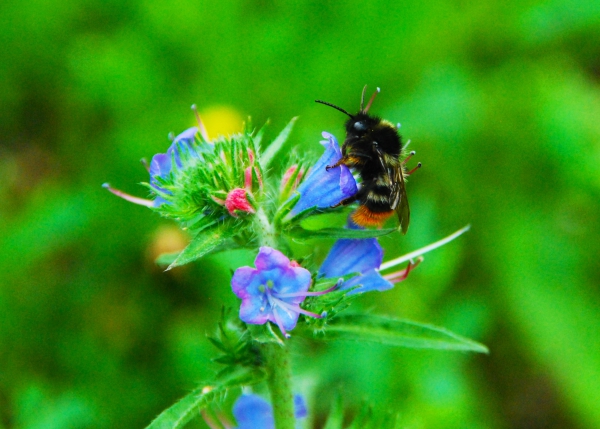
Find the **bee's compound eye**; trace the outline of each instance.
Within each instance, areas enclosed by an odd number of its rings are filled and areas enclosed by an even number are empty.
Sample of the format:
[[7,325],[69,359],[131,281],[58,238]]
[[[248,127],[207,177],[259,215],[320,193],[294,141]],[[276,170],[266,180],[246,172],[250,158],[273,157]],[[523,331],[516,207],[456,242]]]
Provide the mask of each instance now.
[[366,126],[363,122],[359,121],[358,121],[354,123],[354,128],[358,131],[362,131],[366,130]]

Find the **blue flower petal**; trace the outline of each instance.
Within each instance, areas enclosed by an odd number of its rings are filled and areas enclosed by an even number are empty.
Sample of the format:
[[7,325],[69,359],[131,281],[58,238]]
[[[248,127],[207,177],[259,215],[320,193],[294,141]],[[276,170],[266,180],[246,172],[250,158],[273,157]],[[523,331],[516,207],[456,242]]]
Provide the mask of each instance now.
[[383,250],[375,238],[370,239],[341,239],[336,241],[319,270],[319,275],[330,278],[333,277],[339,277],[353,273],[364,273],[369,270],[377,268],[381,265],[383,258]]
[[299,187],[297,192],[300,194],[300,198],[291,212],[292,215],[296,215],[304,211],[313,207],[322,208],[329,208],[356,194],[358,189],[356,182],[349,169],[344,165],[327,170],[327,166],[335,164],[342,156],[340,148],[334,136],[325,132],[321,135],[328,140],[320,142],[325,146],[325,152],[318,161],[312,168],[309,174]]
[[[240,308],[240,319],[246,323],[255,324],[263,324],[269,321],[275,323],[285,332],[294,328],[298,320],[300,310],[299,305],[305,298],[312,281],[309,271],[292,263],[284,254],[275,249],[264,246],[260,250],[255,260],[256,269],[249,267],[241,267],[236,270],[231,281],[232,290],[242,301]],[[297,296],[284,296],[291,293]]]
[[308,414],[307,408],[304,399],[301,395],[295,395],[294,398],[294,414],[297,419],[306,417]]
[[233,413],[238,425],[238,429],[274,429],[275,426],[273,414],[271,405],[267,401],[256,395],[245,395],[240,396],[234,405],[233,409]]
[[168,154],[164,153],[160,153],[153,156],[150,165],[149,173],[152,179],[154,176],[165,177],[170,173],[172,164],[171,158]]
[[183,142],[187,145],[191,144],[195,139],[195,137],[198,132],[198,128],[196,127],[191,127],[181,133],[177,136],[175,137],[174,142],[174,143],[179,142]]
[[[307,269],[300,267],[290,267],[287,271],[282,272],[274,286],[274,292],[281,294],[307,292],[311,284],[311,274]],[[298,304],[302,302],[305,298],[303,295],[298,297],[285,298],[285,301],[289,303]]]
[[[233,409],[233,413],[238,425],[237,429],[274,429],[275,427],[273,412],[271,406],[267,401],[256,395],[250,394],[244,394],[237,399]],[[302,395],[294,395],[294,415],[298,420],[307,416],[307,409]]]
[[255,265],[257,269],[261,271],[270,270],[281,268],[289,267],[290,263],[289,259],[279,251],[273,248],[262,246],[255,260]]
[[[293,330],[296,326],[299,318],[299,313],[292,311],[279,307],[272,308],[269,318],[270,321],[277,324],[277,325],[281,324],[285,331],[289,331]],[[279,321],[276,319],[279,318]]]
[[348,295],[373,291],[384,291],[393,288],[393,284],[382,277],[377,270],[373,269],[364,274],[356,276],[344,282],[340,288],[342,290],[349,289],[355,286],[359,285],[361,286],[349,292]]

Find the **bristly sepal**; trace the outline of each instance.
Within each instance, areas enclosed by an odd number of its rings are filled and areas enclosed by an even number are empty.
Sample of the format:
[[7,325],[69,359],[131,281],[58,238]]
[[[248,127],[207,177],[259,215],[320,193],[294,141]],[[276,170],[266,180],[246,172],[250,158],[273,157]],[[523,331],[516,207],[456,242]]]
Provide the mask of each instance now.
[[222,308],[221,317],[215,334],[207,336],[208,340],[222,353],[212,360],[226,366],[222,371],[232,371],[239,367],[245,367],[260,368],[262,362],[260,353],[247,327],[234,313],[230,308]]
[[[255,213],[263,197],[263,169],[257,159],[257,149],[252,132],[247,129],[243,132],[226,137],[219,137],[211,142],[205,141],[198,132],[191,138],[175,140],[167,153],[155,155],[150,166],[150,182],[145,184],[154,198],[154,210],[163,216],[178,221],[183,227],[193,233],[229,218],[245,218]],[[167,159],[164,155],[171,155]]]

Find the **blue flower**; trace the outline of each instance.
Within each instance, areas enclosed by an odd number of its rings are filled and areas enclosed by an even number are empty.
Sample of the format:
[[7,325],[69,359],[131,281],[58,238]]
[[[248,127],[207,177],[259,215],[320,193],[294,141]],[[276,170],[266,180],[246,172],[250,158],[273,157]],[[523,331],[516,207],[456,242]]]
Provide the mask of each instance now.
[[158,178],[166,179],[172,171],[173,159],[177,168],[182,168],[181,156],[184,152],[193,157],[199,157],[201,152],[197,149],[193,149],[192,145],[198,132],[198,127],[192,127],[184,131],[174,138],[172,143],[166,153],[159,153],[154,155],[149,166],[147,166],[150,177],[150,185],[156,192],[156,197],[152,200],[136,197],[119,190],[111,187],[108,183],[104,183],[102,186],[114,194],[126,200],[136,204],[154,208],[158,207],[164,203],[169,203],[164,198],[160,196],[160,193],[171,195],[170,191],[160,186]]
[[[150,184],[156,191],[170,195],[171,192],[159,186],[158,178],[165,179],[171,173],[174,161],[177,168],[182,168],[181,158],[181,154],[185,152],[194,157],[198,156],[197,152],[192,149],[192,144],[198,131],[198,127],[191,127],[178,135],[173,141],[166,153],[159,153],[154,155],[149,166]],[[167,201],[158,194],[154,200],[153,206],[158,207]]]
[[[256,395],[248,394],[244,394],[237,399],[233,409],[233,413],[238,424],[237,429],[275,429],[275,425],[272,407],[267,401]],[[299,395],[295,395],[294,399],[295,417],[298,419],[306,417],[307,413],[303,398]]]
[[314,207],[322,209],[329,208],[338,204],[343,200],[356,194],[358,188],[355,180],[347,166],[343,165],[327,170],[327,166],[334,165],[342,156],[341,150],[335,137],[329,133],[323,132],[322,135],[326,140],[321,142],[325,148],[325,152],[313,167],[308,175],[299,187],[297,191],[301,196],[290,214],[294,216]]
[[303,310],[299,305],[308,296],[320,294],[324,292],[308,292],[312,281],[310,272],[296,263],[290,261],[287,257],[277,250],[269,247],[261,247],[255,261],[256,268],[246,267],[239,268],[235,271],[231,283],[233,291],[242,301],[240,309],[240,319],[246,323],[253,324],[264,324],[269,320],[277,325],[285,337],[289,337],[288,331],[295,327],[300,313],[318,318],[322,316]]
[[393,288],[393,284],[382,276],[378,270],[381,265],[383,258],[383,250],[375,238],[369,239],[341,239],[336,241],[319,270],[319,276],[330,278],[341,277],[354,273],[359,273],[359,274],[342,283],[339,288],[342,290],[360,286],[348,293],[353,294],[372,291],[375,290],[382,291]]

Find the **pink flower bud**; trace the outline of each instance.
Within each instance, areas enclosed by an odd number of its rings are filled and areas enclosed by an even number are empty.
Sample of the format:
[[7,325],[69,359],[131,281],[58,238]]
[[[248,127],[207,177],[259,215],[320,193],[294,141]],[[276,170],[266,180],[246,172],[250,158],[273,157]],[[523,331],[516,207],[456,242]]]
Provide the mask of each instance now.
[[[287,186],[289,181],[294,174],[295,174],[297,169],[298,169],[298,165],[292,165],[284,174],[281,183],[281,189],[283,189]],[[292,190],[295,190],[300,182],[305,172],[301,170],[297,175],[294,182],[292,186]]]
[[246,189],[239,188],[235,188],[229,192],[227,196],[225,201],[225,205],[231,216],[238,217],[235,211],[240,211],[248,213],[255,213],[255,210],[248,200],[247,195]]

